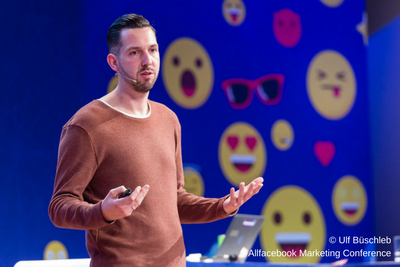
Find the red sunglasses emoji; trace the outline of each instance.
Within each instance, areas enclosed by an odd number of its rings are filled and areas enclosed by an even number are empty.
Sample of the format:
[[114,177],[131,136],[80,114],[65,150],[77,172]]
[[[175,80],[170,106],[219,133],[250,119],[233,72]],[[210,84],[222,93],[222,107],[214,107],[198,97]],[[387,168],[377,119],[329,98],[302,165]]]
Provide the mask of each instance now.
[[224,91],[231,106],[236,109],[243,109],[248,107],[252,101],[253,97],[253,90],[263,104],[268,105],[276,105],[281,101],[282,97],[283,86],[285,78],[282,74],[267,74],[255,80],[250,80],[239,78],[235,78],[227,80],[222,82],[222,87]]

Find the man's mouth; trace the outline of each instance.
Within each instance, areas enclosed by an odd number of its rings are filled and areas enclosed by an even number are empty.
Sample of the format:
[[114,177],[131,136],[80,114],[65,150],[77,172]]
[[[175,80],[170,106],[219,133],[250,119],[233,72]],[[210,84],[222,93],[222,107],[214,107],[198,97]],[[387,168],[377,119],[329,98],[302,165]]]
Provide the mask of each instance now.
[[275,240],[280,246],[282,250],[282,251],[289,252],[295,251],[294,252],[296,253],[291,254],[287,254],[292,256],[293,257],[299,257],[300,255],[300,251],[304,251],[307,247],[308,244],[311,240],[311,236],[309,233],[305,232],[290,232],[288,233],[277,233],[275,236]]
[[236,154],[229,157],[230,161],[236,168],[239,172],[246,172],[252,167],[256,160],[255,156],[251,155],[240,155]]
[[360,204],[356,202],[344,202],[342,203],[341,204],[341,208],[347,215],[351,216],[355,215],[359,208]]
[[144,78],[147,79],[152,78],[150,77],[154,74],[153,73],[152,71],[143,71],[139,73],[141,74],[140,75]]

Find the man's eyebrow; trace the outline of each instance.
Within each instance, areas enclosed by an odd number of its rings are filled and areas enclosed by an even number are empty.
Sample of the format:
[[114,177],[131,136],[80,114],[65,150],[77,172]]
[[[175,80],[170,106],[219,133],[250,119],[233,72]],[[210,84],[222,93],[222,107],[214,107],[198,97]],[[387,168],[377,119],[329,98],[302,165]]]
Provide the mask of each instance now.
[[[132,50],[143,49],[143,47],[137,46],[133,46],[129,47],[126,49],[127,51]],[[151,45],[149,46],[151,47],[158,47],[158,44],[153,44]]]

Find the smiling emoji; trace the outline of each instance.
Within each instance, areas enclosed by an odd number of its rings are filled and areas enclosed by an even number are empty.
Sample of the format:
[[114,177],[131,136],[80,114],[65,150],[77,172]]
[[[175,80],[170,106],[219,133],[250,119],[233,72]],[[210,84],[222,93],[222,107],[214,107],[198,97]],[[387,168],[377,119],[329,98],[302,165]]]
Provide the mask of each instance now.
[[337,120],[341,119],[347,115],[353,107],[356,96],[356,81],[353,69],[344,56],[335,51],[330,50],[326,50],[319,53],[314,57],[309,65],[307,75],[307,92],[312,105],[319,114],[323,117],[330,120]]
[[316,263],[320,261],[320,257],[316,256],[302,256],[299,252],[312,251],[316,250],[320,251],[324,249],[326,236],[325,223],[323,214],[317,202],[310,193],[300,187],[294,186],[284,186],[274,191],[267,200],[262,213],[265,217],[260,236],[262,246],[265,251],[279,251],[290,256],[280,256],[267,258],[269,262],[278,263]]
[[219,160],[221,168],[226,178],[234,185],[238,185],[242,182],[248,183],[257,177],[263,175],[266,165],[267,155],[263,139],[256,129],[249,124],[242,122],[237,122],[228,127],[224,132],[220,140],[219,147]]
[[240,0],[225,0],[223,3],[222,8],[222,12],[225,19],[230,25],[235,26],[239,26],[244,21],[246,14],[246,9],[244,3]]
[[277,120],[273,125],[271,131],[271,138],[273,143],[277,149],[284,151],[289,149],[292,145],[294,141],[294,133],[292,127],[288,121],[284,120]]
[[359,223],[363,218],[365,214],[367,206],[367,195],[365,189],[363,185],[355,176],[347,175],[338,180],[335,185],[332,194],[332,204],[335,214],[339,220],[344,224],[349,225],[354,225]]
[[207,52],[199,42],[189,38],[179,38],[169,45],[164,55],[162,67],[162,73],[164,84],[170,97],[181,107],[189,109],[194,109],[200,107],[208,100],[213,86],[214,74],[211,60]]
[[199,167],[195,166],[184,166],[184,181],[185,179],[184,189],[189,193],[193,194],[197,196],[204,196],[204,184],[202,176],[200,174]]

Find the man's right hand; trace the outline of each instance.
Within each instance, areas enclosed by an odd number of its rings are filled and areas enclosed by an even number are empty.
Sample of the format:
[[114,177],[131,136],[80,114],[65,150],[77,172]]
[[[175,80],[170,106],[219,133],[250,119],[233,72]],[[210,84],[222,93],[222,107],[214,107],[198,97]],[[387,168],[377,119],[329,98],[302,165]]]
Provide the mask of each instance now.
[[133,213],[132,212],[138,208],[142,202],[149,190],[149,184],[142,187],[138,186],[132,193],[132,194],[124,198],[119,199],[118,197],[127,189],[123,186],[118,187],[111,190],[109,192],[103,201],[101,206],[103,217],[106,221],[112,221],[129,216]]

